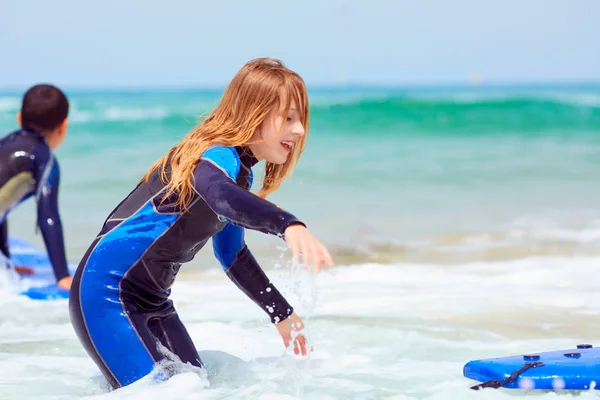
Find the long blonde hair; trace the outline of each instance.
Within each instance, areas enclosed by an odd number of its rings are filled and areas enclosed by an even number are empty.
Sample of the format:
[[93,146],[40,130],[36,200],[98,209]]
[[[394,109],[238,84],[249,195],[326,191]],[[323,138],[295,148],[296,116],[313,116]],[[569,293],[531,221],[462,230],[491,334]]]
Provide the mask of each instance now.
[[186,211],[194,195],[193,173],[200,156],[211,146],[218,145],[230,147],[246,145],[250,143],[257,129],[272,111],[282,107],[286,115],[293,100],[296,104],[305,132],[298,140],[284,164],[274,164],[267,161],[262,187],[257,194],[263,198],[278,189],[283,179],[291,175],[300,157],[306,146],[309,127],[309,111],[307,90],[303,79],[295,72],[287,68],[282,61],[274,58],[259,58],[250,61],[243,66],[234,77],[224,92],[220,102],[212,112],[165,155],[156,161],[146,174],[142,180],[148,180],[154,171],[158,169],[161,181],[167,185],[167,192],[164,198],[168,198],[173,194],[178,194],[175,206]]

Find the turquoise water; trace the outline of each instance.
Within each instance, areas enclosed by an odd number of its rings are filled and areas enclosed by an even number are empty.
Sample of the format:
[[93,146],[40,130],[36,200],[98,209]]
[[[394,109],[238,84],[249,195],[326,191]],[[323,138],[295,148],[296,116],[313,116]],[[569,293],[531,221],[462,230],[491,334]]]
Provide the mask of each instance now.
[[[66,302],[36,302],[9,296],[0,289],[0,397],[42,399],[106,398],[273,399],[514,399],[514,391],[472,392],[461,368],[470,359],[570,348],[580,342],[597,344],[600,298],[596,276],[600,259],[600,85],[554,87],[492,87],[311,89],[311,122],[310,142],[294,176],[270,199],[299,216],[332,250],[338,267],[315,277],[288,264],[278,239],[250,232],[247,241],[272,279],[305,320],[315,352],[309,360],[299,360],[287,353],[263,313],[228,281],[207,247],[180,274],[171,297],[209,369],[210,380],[186,372],[158,387],[147,381],[109,393],[97,368],[78,343],[69,320]],[[69,261],[77,263],[112,208],[126,196],[153,161],[178,141],[218,100],[220,91],[135,90],[67,91],[72,103],[70,134],[57,154],[62,170],[60,200]],[[34,235],[35,205],[29,201],[9,217],[11,233],[41,245],[41,238]],[[0,93],[0,131],[12,131],[21,93]],[[540,396],[556,398],[552,392]]]
[[[504,229],[524,218],[561,219],[557,224],[584,223],[590,214],[596,215],[600,202],[600,85],[554,87],[536,87],[356,88],[311,90],[311,129],[309,146],[293,178],[285,183],[272,200],[303,218],[336,252],[352,261],[363,261],[374,256],[395,262],[410,256],[406,241],[459,236]],[[61,204],[70,259],[76,262],[95,235],[106,215],[129,191],[154,160],[185,135],[219,100],[220,90],[68,90],[72,106],[69,137],[57,153],[62,169]],[[19,93],[0,93],[0,132],[14,130],[14,115],[19,106]],[[269,252],[274,243],[260,235],[254,235],[256,252]],[[19,233],[35,241],[27,224],[14,224]],[[32,222],[31,207],[14,217]]]

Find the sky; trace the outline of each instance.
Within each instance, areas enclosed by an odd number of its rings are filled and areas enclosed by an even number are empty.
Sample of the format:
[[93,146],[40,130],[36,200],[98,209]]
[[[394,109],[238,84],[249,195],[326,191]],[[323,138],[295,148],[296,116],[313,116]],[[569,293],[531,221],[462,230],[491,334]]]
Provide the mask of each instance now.
[[251,0],[106,0],[95,2],[76,0],[0,0],[0,87],[21,87],[43,81],[70,87],[186,86],[219,87],[225,85],[245,62],[255,57],[270,56],[279,58],[302,75],[309,85],[372,84],[410,84],[528,82],[600,81],[600,0],[436,0],[354,0]]

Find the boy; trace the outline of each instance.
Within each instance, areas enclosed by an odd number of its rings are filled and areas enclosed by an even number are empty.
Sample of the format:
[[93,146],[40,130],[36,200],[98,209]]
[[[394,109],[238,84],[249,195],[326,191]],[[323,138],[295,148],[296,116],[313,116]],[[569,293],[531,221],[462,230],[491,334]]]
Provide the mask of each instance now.
[[[53,85],[41,84],[30,88],[23,97],[21,111],[17,113],[17,121],[21,128],[0,139],[0,250],[6,258],[10,259],[8,244],[7,215],[19,204],[31,196],[36,196],[38,226],[41,230],[47,251],[54,270],[58,286],[66,291],[70,289],[72,278],[69,272],[64,247],[62,226],[58,210],[58,190],[60,174],[59,167],[52,152],[62,144],[67,133],[69,103],[64,93]],[[14,269],[21,274],[34,273],[30,268],[20,266]]]

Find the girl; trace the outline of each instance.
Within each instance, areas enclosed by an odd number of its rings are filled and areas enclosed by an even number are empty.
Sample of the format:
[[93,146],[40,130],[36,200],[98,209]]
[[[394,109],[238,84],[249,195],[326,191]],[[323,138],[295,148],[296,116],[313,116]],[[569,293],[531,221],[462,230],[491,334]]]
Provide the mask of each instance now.
[[[114,388],[125,386],[149,374],[158,363],[164,360],[178,360],[202,368],[198,353],[169,298],[171,286],[182,263],[188,262],[212,238],[213,251],[230,279],[251,299],[269,315],[287,347],[293,330],[302,330],[303,323],[282,295],[270,282],[245,244],[244,228],[280,236],[290,245],[296,261],[302,253],[305,262],[319,272],[321,264],[334,265],[329,252],[307,229],[304,222],[264,199],[278,188],[283,178],[291,173],[306,145],[309,111],[307,91],[302,78],[275,59],[263,58],[250,61],[233,78],[216,109],[178,144],[154,164],[134,190],[112,211],[81,261],[74,278],[69,307],[72,323],[82,344]],[[252,167],[261,160],[267,161],[262,187],[257,196],[250,192],[253,178]],[[293,339],[295,353],[306,355],[306,340],[302,334]]]

